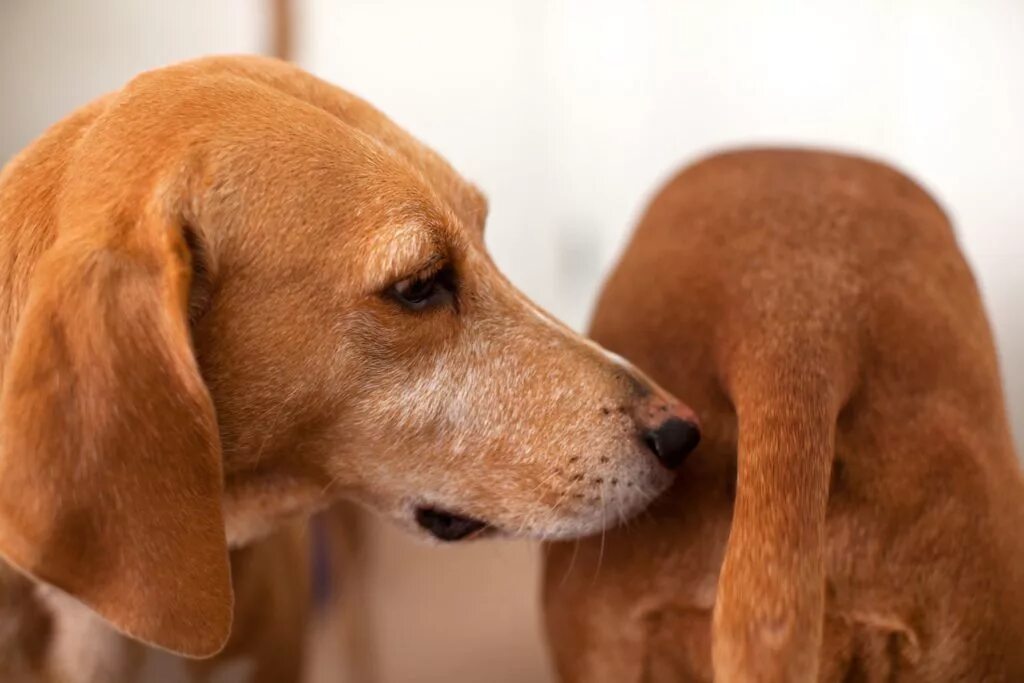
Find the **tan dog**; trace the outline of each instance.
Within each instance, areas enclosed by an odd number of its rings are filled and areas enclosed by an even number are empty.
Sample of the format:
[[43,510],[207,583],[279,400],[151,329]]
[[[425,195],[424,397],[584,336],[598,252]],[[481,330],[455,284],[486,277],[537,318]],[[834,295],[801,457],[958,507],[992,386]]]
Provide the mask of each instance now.
[[490,532],[550,539],[592,533],[641,509],[672,482],[672,469],[697,442],[692,413],[633,370],[537,310],[496,269],[482,246],[486,204],[476,188],[365,102],[281,62],[258,58],[213,58],[147,73],[55,126],[5,168],[0,186],[0,554],[20,571],[68,594],[135,639],[181,654],[203,658],[220,651],[231,632],[232,612],[247,613],[238,581],[262,571],[229,571],[229,552],[340,496],[358,500],[410,527],[449,541]]
[[681,172],[653,201],[602,295],[592,327],[595,339],[633,360],[693,405],[704,422],[705,440],[651,516],[607,536],[601,556],[600,541],[552,546],[547,565],[547,620],[560,672],[567,681],[800,681],[1024,681],[1024,486],[1009,434],[993,341],[974,282],[943,212],[913,181],[885,166],[849,156],[805,151],[763,150],[716,155]]

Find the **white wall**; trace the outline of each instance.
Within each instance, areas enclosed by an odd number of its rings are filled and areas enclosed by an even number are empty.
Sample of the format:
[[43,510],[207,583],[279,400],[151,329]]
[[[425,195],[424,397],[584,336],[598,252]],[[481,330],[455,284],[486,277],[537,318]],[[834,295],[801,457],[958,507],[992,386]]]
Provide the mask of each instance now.
[[[1024,210],[1017,199],[1024,172],[1024,3],[1014,0],[876,0],[864,3],[640,0],[435,0],[295,0],[298,7],[298,62],[368,98],[450,159],[483,187],[493,201],[488,241],[499,262],[529,294],[577,327],[583,327],[596,286],[656,183],[682,162],[717,146],[763,142],[788,142],[837,146],[890,158],[925,182],[953,213],[969,258],[977,271],[996,328],[1015,429],[1024,436],[1024,320],[1015,296],[1024,292]],[[266,0],[139,2],[132,0],[1,0],[0,13],[0,160],[6,159],[60,116],[142,70],[207,52],[258,52],[266,43]]]
[[908,0],[859,3],[637,0],[518,0],[496,3],[467,0],[346,2],[307,0],[303,6],[299,61],[315,72],[365,96],[451,160],[490,195],[492,208],[488,239],[500,265],[534,298],[577,326],[583,326],[597,284],[655,185],[684,161],[714,147],[765,142],[825,145],[881,156],[902,166],[937,194],[954,217],[967,255],[977,272],[996,329],[1016,432],[1024,438],[1024,315],[1018,297],[1024,294],[1024,164],[1024,4],[1016,0]]
[[139,72],[206,53],[256,52],[264,48],[267,21],[266,2],[253,0],[0,0],[0,165],[50,125],[80,105],[118,87]]

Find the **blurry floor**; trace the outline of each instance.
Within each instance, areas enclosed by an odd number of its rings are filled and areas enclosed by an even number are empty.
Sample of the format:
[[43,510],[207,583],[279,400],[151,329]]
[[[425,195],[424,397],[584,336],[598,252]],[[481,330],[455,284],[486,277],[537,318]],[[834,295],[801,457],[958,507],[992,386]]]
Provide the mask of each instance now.
[[546,683],[552,680],[542,639],[538,588],[540,547],[535,544],[488,541],[459,545],[435,546],[411,538],[383,521],[366,518],[368,572],[366,588],[367,609],[373,624],[371,634],[376,652],[374,677],[368,681],[346,680],[343,648],[336,645],[342,638],[342,615],[332,614],[333,622],[314,636],[312,663],[306,683]]

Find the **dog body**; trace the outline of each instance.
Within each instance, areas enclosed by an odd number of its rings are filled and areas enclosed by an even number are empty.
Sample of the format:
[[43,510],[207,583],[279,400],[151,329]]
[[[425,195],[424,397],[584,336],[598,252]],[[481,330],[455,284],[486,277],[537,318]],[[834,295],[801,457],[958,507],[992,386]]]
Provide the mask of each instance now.
[[[11,162],[0,176],[0,556],[38,585],[61,591],[133,639],[190,657],[209,657],[228,645],[228,656],[261,655],[273,643],[294,642],[303,616],[304,549],[283,538],[284,551],[262,546],[273,531],[341,497],[358,501],[416,530],[446,541],[492,533],[568,539],[637,512],[672,482],[672,470],[697,441],[694,414],[631,367],[562,326],[534,306],[497,271],[482,245],[487,202],[449,166],[362,100],[279,61],[250,57],[204,59],[147,73],[61,122]],[[45,646],[28,658],[50,672]],[[285,680],[271,668],[263,680]]]
[[592,326],[594,339],[632,360],[695,407],[703,422],[704,440],[670,491],[645,518],[578,546],[563,543],[549,548],[546,571],[547,623],[560,673],[568,681],[924,681],[1024,681],[1024,487],[1007,423],[996,356],[980,297],[947,220],[935,202],[911,180],[883,165],[842,155],[807,151],[758,150],[721,154],[686,168],[655,197],[601,297]]

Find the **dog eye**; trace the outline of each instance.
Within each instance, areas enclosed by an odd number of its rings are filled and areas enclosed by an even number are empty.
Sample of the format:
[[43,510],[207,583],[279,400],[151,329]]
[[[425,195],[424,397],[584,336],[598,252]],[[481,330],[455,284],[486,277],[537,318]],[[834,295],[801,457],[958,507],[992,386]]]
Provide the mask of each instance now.
[[420,311],[449,304],[454,301],[455,283],[454,272],[450,265],[446,264],[440,268],[422,272],[393,284],[389,291],[390,296],[410,310]]

